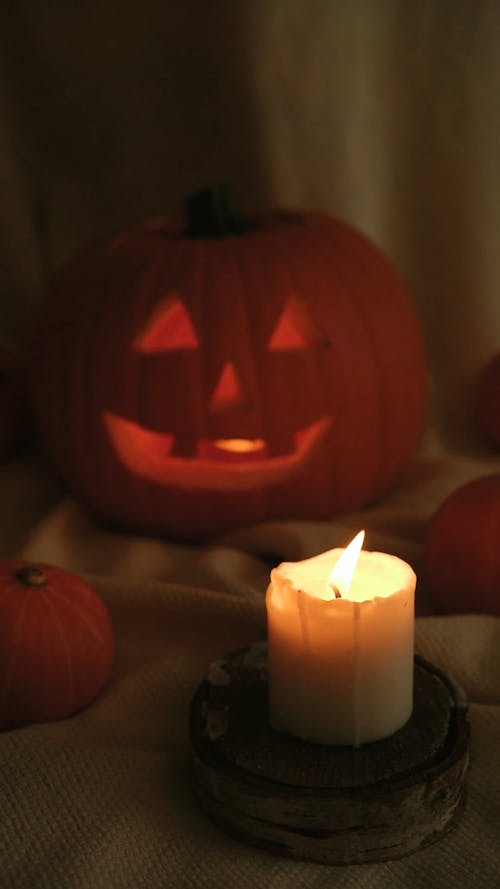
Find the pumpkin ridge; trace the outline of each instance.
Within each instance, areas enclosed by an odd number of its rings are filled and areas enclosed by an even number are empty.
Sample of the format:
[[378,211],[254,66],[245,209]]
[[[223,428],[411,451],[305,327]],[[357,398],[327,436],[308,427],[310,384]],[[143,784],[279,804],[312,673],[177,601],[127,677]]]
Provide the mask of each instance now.
[[[109,350],[106,356],[106,367],[120,368],[121,372],[120,378],[115,377],[115,384],[126,402],[131,401],[134,407],[139,404],[142,383],[141,362],[138,363],[138,373],[133,372],[133,368],[128,361],[123,367],[118,359],[123,350],[130,348],[130,328],[133,323],[135,311],[139,309],[143,312],[148,293],[148,288],[155,277],[156,266],[161,267],[163,259],[163,248],[160,255],[150,268],[150,254],[142,252],[136,266],[134,275],[128,273],[125,298],[121,291],[121,279],[116,280],[110,289],[109,312],[106,330]],[[106,491],[113,486],[103,462],[102,471],[102,479],[98,485],[96,478],[91,479],[90,484],[94,486],[98,497],[100,488]],[[99,381],[94,390],[98,396],[99,390]],[[95,461],[88,461],[93,471]],[[119,481],[117,477],[115,486],[119,489]],[[120,324],[116,324],[116,318],[120,319]],[[143,280],[146,273],[146,287]],[[140,299],[135,295],[140,292]],[[95,349],[99,355],[99,348]],[[100,414],[102,409],[98,409]]]
[[[287,273],[287,266],[279,254],[277,249],[280,244],[280,231],[274,231],[272,240],[263,240],[259,247],[260,257],[260,268],[256,266],[255,261],[246,244],[234,243],[233,247],[241,282],[250,347],[256,397],[255,401],[258,420],[258,436],[271,445],[269,460],[291,460],[296,448],[280,454],[273,453],[275,437],[272,427],[276,411],[276,405],[270,404],[267,394],[272,376],[268,369],[269,355],[269,331],[263,337],[264,327],[255,294],[263,287],[262,278],[266,281],[269,268],[272,276],[268,284],[271,295],[277,291],[281,299],[281,293],[275,282],[279,265],[280,277]],[[269,492],[262,491],[258,493],[262,501],[269,500]],[[290,442],[294,443],[294,435],[298,428],[290,432]],[[279,319],[280,313],[278,309],[275,320]],[[254,284],[256,270],[258,279]],[[265,359],[257,357],[263,354]],[[310,426],[310,422],[303,425]]]
[[[14,575],[18,566],[18,560],[12,560],[11,565],[12,565],[12,569],[0,575],[0,609],[2,604],[2,599],[8,603],[9,597],[12,595],[19,595],[19,584]],[[19,566],[21,563],[19,559]]]
[[252,396],[255,406],[255,412],[258,420],[257,437],[264,438],[263,409],[258,364],[253,357],[257,352],[258,343],[256,341],[257,335],[255,331],[255,326],[252,322],[249,307],[251,300],[249,289],[246,283],[245,263],[242,250],[239,243],[235,243],[228,252],[234,263],[235,275],[238,281],[241,298],[242,313],[244,320],[245,330],[250,346],[250,362],[252,370],[252,378],[250,382],[252,389]]
[[[358,299],[357,303],[366,328],[368,337],[371,344],[371,352],[373,364],[374,377],[377,381],[378,394],[379,436],[378,469],[375,475],[374,483],[376,488],[379,475],[385,476],[388,471],[388,464],[391,460],[391,454],[388,448],[387,430],[389,425],[387,421],[388,410],[387,391],[388,382],[386,374],[381,374],[380,348],[376,338],[373,333],[373,323],[372,314],[364,301]],[[354,265],[355,275],[358,269],[364,271],[365,277],[370,278],[367,272],[365,242],[363,233],[361,233],[363,240],[350,245],[357,259]],[[373,260],[373,252],[369,255]],[[395,474],[389,468],[390,474]],[[356,292],[356,286],[352,289]]]
[[[0,697],[0,702],[5,702],[7,698],[12,681],[13,669],[20,651],[21,631],[24,625],[28,613],[30,596],[34,594],[39,595],[40,590],[35,590],[29,589],[25,595],[24,607],[17,618],[11,632],[12,648],[9,660],[4,672]],[[17,585],[14,581],[11,588],[16,592]]]
[[[71,608],[78,617],[86,626],[91,636],[98,642],[103,643],[105,638],[105,636],[98,633],[89,618],[89,610],[81,609],[73,599],[60,590],[50,587],[50,597],[57,598]],[[100,608],[95,608],[96,612],[100,611]],[[97,605],[99,603],[93,603]]]
[[[117,335],[117,326],[122,329],[126,326],[127,313],[123,311],[123,306],[127,307],[127,297],[116,283],[96,300],[90,300],[90,310],[88,306],[87,291],[93,289],[93,279],[92,274],[85,288],[80,291],[78,325],[75,355],[70,363],[79,371],[78,384],[84,393],[82,401],[85,409],[76,408],[73,424],[74,454],[73,461],[83,469],[76,486],[74,482],[75,475],[71,471],[69,480],[72,488],[76,488],[82,493],[95,491],[98,499],[102,490],[106,490],[110,485],[109,473],[104,468],[105,461],[99,458],[107,444],[88,436],[92,426],[92,418],[99,404],[101,387],[97,379],[102,362],[100,337],[105,334],[107,347],[107,363],[112,349],[117,349],[124,336]],[[137,254],[130,259],[134,269],[127,274],[127,288],[136,286],[144,268],[149,268],[147,258],[141,254]],[[99,258],[105,268],[105,276],[109,275],[109,258],[105,253]],[[74,388],[68,378],[69,401],[73,405],[79,400],[74,398]],[[125,319],[120,325],[116,325],[116,319]],[[108,331],[112,325],[114,335],[110,336]],[[58,372],[63,373],[64,362]],[[65,413],[61,412],[62,423]],[[103,289],[101,284],[96,289]]]
[[[325,229],[324,221],[320,216],[318,225],[307,229],[303,236],[303,245],[307,248],[309,262],[313,263],[315,255],[321,257],[321,270],[318,276],[318,282],[317,291],[322,302],[328,298],[334,303],[336,298],[340,304],[340,308],[349,312],[351,323],[363,331],[368,342],[373,345],[365,315],[360,309],[360,302],[353,286],[352,279],[345,275],[341,266],[337,261],[336,255],[332,258],[331,244],[324,240],[329,233]],[[369,488],[372,492],[376,479],[380,447],[378,439],[374,450],[372,437],[372,449],[369,455],[369,473],[363,477],[363,489]],[[370,372],[365,368],[371,382],[376,388],[376,394],[373,401],[368,402],[370,406],[376,406],[376,414],[379,415],[379,383],[377,375],[373,373],[373,349],[371,349]],[[331,289],[322,284],[325,269],[331,270],[333,267],[335,275],[335,284]],[[346,388],[342,390],[351,398],[356,396],[349,387],[349,380],[344,380],[343,384]],[[349,503],[349,508],[356,508],[360,503],[358,494],[355,502]],[[333,496],[331,503],[331,513],[338,513]],[[294,251],[294,261],[297,262],[298,251]],[[335,341],[332,341],[332,348],[337,351]],[[349,345],[346,341],[345,347],[348,351]],[[365,356],[368,352],[362,351]],[[360,472],[362,467],[357,467]]]
[[[366,302],[359,292],[359,288],[356,282],[356,274],[351,275],[351,267],[345,268],[345,258],[341,249],[335,261],[336,274],[344,289],[347,296],[355,306],[358,318],[365,331],[367,341],[370,345],[370,361],[372,369],[371,377],[376,387],[375,403],[378,420],[378,427],[376,431],[376,458],[373,462],[373,469],[370,487],[371,493],[368,501],[373,499],[377,485],[377,480],[381,471],[384,459],[384,450],[382,437],[385,424],[383,420],[386,413],[383,396],[381,378],[378,359],[378,351],[369,314],[366,309]],[[322,226],[321,233],[321,249],[328,262],[328,251],[324,241],[325,231]],[[358,244],[349,243],[350,248],[354,250]],[[335,235],[339,236],[339,226],[335,225],[336,230]]]
[[[370,347],[373,377],[377,385],[377,411],[379,423],[378,428],[378,445],[377,462],[372,487],[377,485],[377,480],[382,472],[386,451],[387,405],[385,396],[387,384],[386,378],[380,372],[379,350],[376,338],[373,332],[372,319],[365,300],[359,297],[356,285],[356,272],[361,268],[366,269],[366,264],[360,262],[359,266],[355,264],[355,273],[352,278],[349,273],[347,281],[349,291],[356,304],[366,332]],[[350,245],[355,254],[359,245],[357,242]],[[372,498],[374,493],[372,490]]]
[[[294,251],[289,258],[287,263],[292,283],[292,293],[296,293],[299,299],[302,292],[302,285],[301,281],[302,275],[298,268],[299,251]],[[317,346],[321,344],[321,337],[324,337],[324,331],[320,330],[316,321],[315,313],[311,311],[312,321],[319,341],[313,344]],[[323,387],[322,388],[322,408],[321,417],[328,416],[329,412]],[[321,372],[318,348],[316,354],[316,373],[320,379],[322,375]],[[307,245],[307,236],[302,233],[304,239],[303,243]],[[328,347],[332,344],[328,341]]]
[[[192,265],[192,281],[198,285],[194,287],[194,300],[198,299],[200,304],[196,307],[199,312],[200,322],[199,327],[202,334],[200,346],[200,361],[198,365],[198,377],[194,386],[196,402],[195,406],[196,416],[194,420],[194,434],[197,441],[200,437],[203,429],[209,425],[210,418],[208,406],[210,399],[210,392],[207,387],[210,376],[207,366],[207,360],[210,350],[206,345],[207,338],[206,331],[209,326],[207,320],[212,310],[211,303],[213,282],[212,284],[213,259],[211,251],[205,252],[202,241],[197,240],[194,245],[194,259]],[[204,299],[199,297],[200,292],[204,293]]]
[[480,540],[477,553],[477,563],[475,569],[477,580],[477,585],[479,589],[483,589],[488,593],[492,600],[496,590],[496,583],[491,577],[489,552],[490,553],[492,540],[498,540],[500,527],[500,511],[498,504],[490,502],[487,507],[483,510],[483,516],[484,522],[481,528]]
[[[141,282],[142,300],[131,300],[131,327],[135,332],[136,324],[136,318],[143,317],[150,318],[157,299],[157,293],[160,289],[165,290],[162,280],[165,263],[169,262],[169,272],[175,280],[182,269],[184,258],[181,252],[171,249],[170,241],[166,239],[162,242],[158,255],[151,271],[146,280]],[[141,415],[141,406],[148,403],[148,393],[146,389],[148,380],[144,359],[138,362],[137,374],[130,373],[130,388],[134,394],[129,397],[137,418]],[[140,495],[138,490],[136,497]],[[145,264],[147,270],[147,262]]]
[[[300,229],[300,234],[305,237],[302,242],[297,238],[298,232],[287,229],[278,233],[278,245],[273,254],[276,261],[278,258],[282,276],[287,280],[289,294],[284,304],[285,309],[289,299],[295,297],[301,302],[303,289],[301,280],[302,276],[300,266],[307,235]],[[319,356],[320,348],[319,337],[303,347],[314,358],[314,383],[313,390],[315,394],[320,393],[318,408],[315,412],[314,425],[321,425],[327,428],[331,427],[332,423],[326,403],[325,390],[319,365]],[[316,327],[315,311],[317,307],[311,298],[306,310],[311,317],[312,324]],[[290,237],[299,242],[296,250],[290,251]],[[324,495],[324,485],[322,485],[321,497]]]
[[[50,600],[55,590],[51,589],[51,597],[43,588],[42,594],[46,604],[51,612],[52,618],[53,626],[57,628],[58,635],[61,640],[67,667],[68,675],[67,694],[66,698],[68,702],[68,709],[72,709],[75,696],[74,681],[74,673],[73,662],[70,653],[67,637],[63,630],[59,616],[54,608],[53,602]],[[61,669],[61,676],[63,671]]]
[[[358,269],[365,270],[364,279],[368,277],[366,270],[372,274],[375,282],[373,297],[379,299],[386,292],[390,293],[393,306],[398,315],[398,323],[404,323],[406,332],[411,336],[411,342],[406,344],[411,348],[413,364],[421,365],[422,371],[409,374],[406,366],[400,368],[406,388],[421,377],[424,372],[425,360],[420,324],[417,312],[406,285],[398,270],[386,253],[363,232],[359,232],[359,238],[350,243],[351,254],[355,261],[351,264],[356,279]],[[412,390],[412,398],[420,409],[418,414],[413,409],[414,427],[414,434],[410,435],[405,431],[403,451],[400,446],[401,438],[389,435],[390,422],[384,422],[381,432],[381,440],[384,444],[381,455],[380,471],[384,490],[395,481],[402,469],[409,461],[409,453],[415,451],[415,442],[422,427],[425,399],[425,378],[423,394]],[[390,386],[393,379],[393,371],[385,362],[385,345],[381,345],[376,335],[373,338],[379,371],[378,376],[381,389],[381,404],[384,420],[389,419],[399,403],[389,396],[394,388]],[[371,303],[367,303],[366,316],[372,330],[377,331],[376,308],[371,312]],[[349,236],[347,229],[339,234],[344,239]],[[390,344],[398,347],[398,339],[394,337]],[[341,251],[341,258],[345,263],[345,251]],[[405,408],[408,402],[408,394],[404,399]],[[376,496],[380,493],[377,485]],[[409,413],[404,409],[404,417]],[[398,348],[394,352],[398,356]],[[409,443],[411,439],[412,443],[411,449]]]

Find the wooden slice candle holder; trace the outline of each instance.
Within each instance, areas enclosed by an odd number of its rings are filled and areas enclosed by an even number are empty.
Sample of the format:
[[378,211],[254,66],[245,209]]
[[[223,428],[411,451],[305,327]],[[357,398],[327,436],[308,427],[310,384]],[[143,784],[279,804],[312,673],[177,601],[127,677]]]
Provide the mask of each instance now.
[[198,689],[191,704],[190,735],[195,786],[200,805],[217,824],[236,837],[284,856],[330,864],[364,863],[399,858],[439,839],[453,826],[463,806],[469,732],[466,701],[460,690],[438,669],[417,656],[415,662],[413,714],[407,724],[389,738],[355,748],[309,743],[270,728],[268,721],[267,692],[267,646],[263,643],[230,655],[212,665],[207,676]]

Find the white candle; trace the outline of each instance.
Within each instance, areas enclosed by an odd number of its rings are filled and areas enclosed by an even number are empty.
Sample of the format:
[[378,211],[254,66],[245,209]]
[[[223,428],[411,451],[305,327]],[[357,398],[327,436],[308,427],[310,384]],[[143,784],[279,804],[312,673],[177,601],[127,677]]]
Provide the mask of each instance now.
[[320,743],[355,746],[389,736],[406,723],[413,711],[414,596],[416,578],[412,568],[399,558],[379,552],[361,552],[356,560],[361,543],[359,534],[347,550],[336,549],[297,563],[282,563],[272,571],[266,597],[269,655],[269,703],[271,724],[274,729],[286,731],[303,739]]

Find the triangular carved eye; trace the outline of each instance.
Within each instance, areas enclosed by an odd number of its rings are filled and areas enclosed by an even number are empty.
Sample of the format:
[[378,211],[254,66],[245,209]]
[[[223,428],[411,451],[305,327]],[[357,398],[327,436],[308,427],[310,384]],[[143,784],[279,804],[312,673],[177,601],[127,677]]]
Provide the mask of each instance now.
[[296,297],[292,296],[287,301],[270,339],[268,346],[270,350],[292,350],[309,348],[317,338],[317,334],[304,306]]
[[145,329],[136,339],[133,344],[135,350],[146,353],[153,353],[174,350],[194,349],[198,347],[198,340],[190,317],[182,301],[176,293],[169,293],[156,308]]
[[225,364],[211,398],[211,409],[218,410],[231,407],[235,407],[243,403],[243,397],[242,390],[235,371],[234,365],[230,362]]

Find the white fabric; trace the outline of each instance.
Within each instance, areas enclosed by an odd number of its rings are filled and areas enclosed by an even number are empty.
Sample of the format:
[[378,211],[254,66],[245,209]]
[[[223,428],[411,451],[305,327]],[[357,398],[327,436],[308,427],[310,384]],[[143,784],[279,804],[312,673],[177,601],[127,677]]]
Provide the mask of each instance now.
[[[500,809],[500,618],[478,615],[417,618],[415,650],[453,676],[470,698],[471,758],[466,809],[457,827],[437,844],[397,862],[337,868],[280,859],[226,837],[197,809],[189,767],[188,704],[209,663],[227,652],[266,637],[264,595],[271,566],[284,559],[298,559],[346,540],[360,525],[367,527],[367,546],[399,554],[415,563],[427,511],[438,493],[464,475],[464,466],[447,465],[444,483],[435,473],[431,486],[429,464],[418,461],[404,484],[378,507],[335,523],[272,523],[230,534],[209,545],[196,547],[111,532],[94,523],[73,500],[64,497],[44,465],[28,460],[0,467],[0,556],[15,553],[29,560],[55,563],[81,574],[107,602],[115,628],[117,652],[110,684],[90,707],[71,719],[5,733],[0,738],[0,814],[3,824],[0,856],[2,889],[148,887],[242,887],[338,887],[342,889],[414,889],[465,885],[473,878],[476,886],[491,889],[499,885],[498,829]],[[432,601],[421,586],[417,588],[417,612],[432,613]]]

